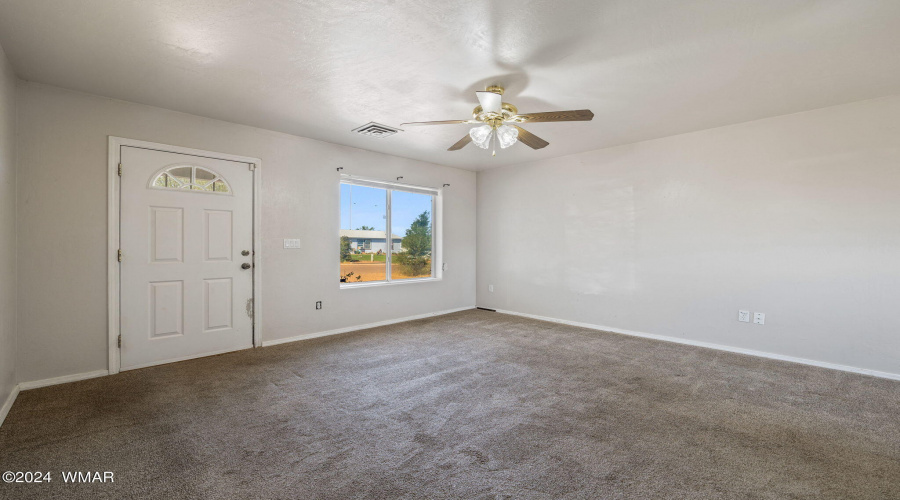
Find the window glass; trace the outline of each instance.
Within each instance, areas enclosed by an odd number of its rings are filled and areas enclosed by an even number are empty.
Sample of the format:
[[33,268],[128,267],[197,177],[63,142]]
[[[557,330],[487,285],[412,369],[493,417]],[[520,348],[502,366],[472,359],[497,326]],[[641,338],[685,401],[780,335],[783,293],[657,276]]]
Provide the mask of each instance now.
[[[168,178],[169,176],[170,181],[174,181],[179,184],[191,184],[192,167],[174,167],[167,170]],[[174,185],[169,187],[175,187]]]
[[340,280],[343,286],[367,282],[387,282],[435,277],[433,258],[434,248],[434,210],[436,193],[429,190],[374,181],[348,180],[340,183],[341,200],[340,243]]
[[391,277],[396,280],[405,279],[424,278],[433,276],[432,267],[433,229],[432,214],[433,197],[430,195],[393,190],[391,202],[391,218],[393,246],[391,264]]
[[387,280],[387,253],[389,249],[385,238],[387,214],[387,190],[376,188],[341,183],[340,262],[340,283],[355,283]]
[[230,188],[227,182],[214,172],[201,167],[191,166],[173,166],[158,174],[151,182],[151,187],[156,188],[212,192],[224,194],[230,194]]

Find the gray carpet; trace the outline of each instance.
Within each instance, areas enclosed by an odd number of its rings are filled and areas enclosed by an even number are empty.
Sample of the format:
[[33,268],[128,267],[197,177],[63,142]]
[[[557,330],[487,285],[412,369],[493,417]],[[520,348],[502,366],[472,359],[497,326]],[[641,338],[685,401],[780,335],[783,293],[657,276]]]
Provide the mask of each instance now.
[[[21,393],[0,431],[0,470],[52,471],[50,484],[0,484],[1,498],[784,498],[900,498],[900,382],[530,320],[483,311],[465,312],[343,335],[189,361]],[[64,484],[58,471],[115,471],[114,484]]]

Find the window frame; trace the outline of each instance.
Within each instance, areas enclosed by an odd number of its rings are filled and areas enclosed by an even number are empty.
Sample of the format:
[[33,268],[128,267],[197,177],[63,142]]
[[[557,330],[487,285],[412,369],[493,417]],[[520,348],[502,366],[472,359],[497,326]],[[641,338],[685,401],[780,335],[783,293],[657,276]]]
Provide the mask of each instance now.
[[[385,244],[386,248],[385,269],[386,280],[362,282],[339,282],[340,289],[364,288],[376,286],[385,286],[438,281],[442,280],[442,266],[437,266],[438,259],[442,259],[442,250],[440,234],[441,220],[440,208],[442,204],[442,189],[352,177],[342,175],[340,185],[360,186],[386,190],[386,201]],[[393,190],[431,196],[431,229],[432,233],[431,266],[430,276],[419,278],[407,278],[395,279],[391,276],[393,247],[393,234],[391,225],[392,199]],[[341,199],[339,195],[339,207]]]

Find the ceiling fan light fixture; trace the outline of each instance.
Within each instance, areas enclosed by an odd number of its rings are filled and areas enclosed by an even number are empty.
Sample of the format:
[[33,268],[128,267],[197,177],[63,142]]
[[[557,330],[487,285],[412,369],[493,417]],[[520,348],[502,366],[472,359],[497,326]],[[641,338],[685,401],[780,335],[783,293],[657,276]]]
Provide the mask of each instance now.
[[493,130],[491,126],[485,124],[471,129],[469,133],[470,136],[475,145],[483,149],[488,149]]
[[[473,111],[471,119],[403,123],[409,126],[463,124],[483,124],[470,129],[469,133],[448,148],[448,151],[459,151],[472,142],[481,149],[491,149],[495,156],[498,143],[503,150],[519,142],[537,151],[549,145],[547,141],[522,128],[518,124],[537,122],[591,121],[595,115],[588,109],[544,112],[520,114],[517,107],[510,103],[502,102],[503,88],[497,85],[492,85],[485,90],[476,92],[479,104]],[[504,125],[509,122],[512,126]]]
[[506,125],[502,125],[496,129],[496,134],[501,148],[505,149],[511,146],[517,142],[518,134],[518,130],[512,127]]

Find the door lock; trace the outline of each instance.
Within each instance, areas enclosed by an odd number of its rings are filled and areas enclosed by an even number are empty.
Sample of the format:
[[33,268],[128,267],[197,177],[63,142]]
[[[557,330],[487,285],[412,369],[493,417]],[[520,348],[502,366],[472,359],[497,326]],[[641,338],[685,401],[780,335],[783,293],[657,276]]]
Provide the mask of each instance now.
[[248,250],[243,250],[241,253],[242,256],[248,256],[250,255],[250,251]]
[[241,266],[242,269],[245,270],[249,269],[253,266],[249,263],[243,263]]

